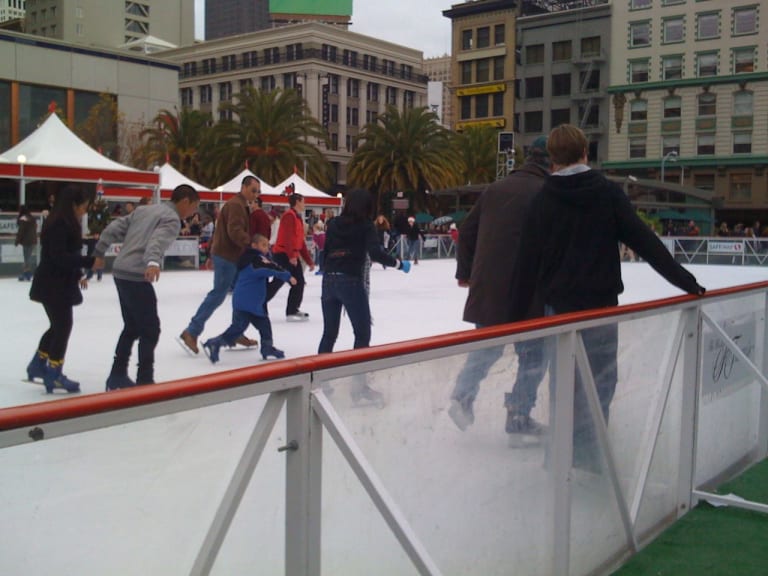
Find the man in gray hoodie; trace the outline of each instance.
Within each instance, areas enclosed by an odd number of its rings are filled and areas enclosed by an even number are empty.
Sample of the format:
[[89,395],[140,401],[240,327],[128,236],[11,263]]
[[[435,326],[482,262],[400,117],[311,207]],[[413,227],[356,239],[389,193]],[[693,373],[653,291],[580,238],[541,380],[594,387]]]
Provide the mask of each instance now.
[[[165,252],[177,237],[181,228],[181,221],[191,216],[198,209],[199,199],[197,191],[189,185],[180,185],[173,191],[170,202],[153,205],[139,206],[130,214],[112,221],[102,233],[94,251],[95,260],[94,269],[102,269],[104,265],[104,255],[111,244],[123,243],[113,265],[113,275],[118,293],[124,325],[116,347],[113,365],[106,383],[107,390],[130,387],[136,384],[154,384],[154,351],[159,339],[160,323],[157,311],[157,298],[151,282],[159,280],[161,263]],[[135,384],[129,377],[127,371],[133,344],[138,339],[138,370]]]

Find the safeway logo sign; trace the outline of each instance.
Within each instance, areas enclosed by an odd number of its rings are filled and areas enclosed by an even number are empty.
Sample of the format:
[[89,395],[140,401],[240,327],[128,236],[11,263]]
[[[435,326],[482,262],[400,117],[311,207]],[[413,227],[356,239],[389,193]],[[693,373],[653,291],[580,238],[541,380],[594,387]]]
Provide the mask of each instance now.
[[726,242],[720,241],[708,241],[708,250],[710,253],[733,254],[740,254],[744,253],[744,241],[730,241]]

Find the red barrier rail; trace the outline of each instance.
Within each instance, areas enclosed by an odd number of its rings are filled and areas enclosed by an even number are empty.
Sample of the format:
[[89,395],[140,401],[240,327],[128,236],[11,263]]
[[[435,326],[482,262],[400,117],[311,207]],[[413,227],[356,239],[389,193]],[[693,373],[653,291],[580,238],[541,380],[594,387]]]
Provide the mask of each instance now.
[[274,379],[347,365],[418,353],[430,350],[560,326],[566,324],[620,316],[673,306],[702,299],[710,299],[768,289],[768,281],[709,291],[703,298],[688,295],[614,307],[610,307],[452,333],[366,348],[280,361],[264,366],[244,368],[135,388],[0,409],[0,432],[117,410],[130,408],[233,388]]

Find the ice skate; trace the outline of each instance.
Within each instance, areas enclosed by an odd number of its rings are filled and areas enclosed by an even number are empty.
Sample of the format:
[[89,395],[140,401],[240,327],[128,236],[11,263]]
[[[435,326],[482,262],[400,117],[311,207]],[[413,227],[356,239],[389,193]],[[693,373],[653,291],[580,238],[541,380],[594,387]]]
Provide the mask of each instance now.
[[197,344],[197,338],[193,336],[185,329],[176,340],[185,352],[191,355],[196,355],[200,352]]
[[203,349],[205,354],[211,362],[211,363],[216,364],[219,360],[219,352],[222,345],[221,337],[216,337],[206,340],[203,344]]
[[35,382],[35,379],[44,379],[47,358],[47,354],[37,351],[27,367],[27,381],[31,382]]
[[378,408],[382,408],[386,406],[386,402],[382,393],[373,389],[365,383],[361,386],[353,388],[351,395],[352,400],[355,405],[360,407],[367,406],[374,406]]
[[286,314],[286,320],[289,322],[303,322],[309,320],[309,314],[299,310],[291,314]]
[[237,345],[247,348],[255,347],[259,344],[258,340],[249,338],[243,334],[239,336],[231,346],[228,346],[231,348]]
[[45,368],[45,372],[43,379],[47,394],[52,394],[57,389],[62,389],[69,393],[75,393],[80,392],[80,386],[79,382],[71,380],[62,373],[62,361],[48,361]]
[[284,359],[285,355],[284,351],[276,348],[271,344],[263,343],[261,351],[262,356],[263,360],[268,360],[270,356],[276,359]]
[[474,422],[474,416],[472,403],[465,401],[463,402],[456,399],[452,399],[448,414],[458,428],[463,431]]

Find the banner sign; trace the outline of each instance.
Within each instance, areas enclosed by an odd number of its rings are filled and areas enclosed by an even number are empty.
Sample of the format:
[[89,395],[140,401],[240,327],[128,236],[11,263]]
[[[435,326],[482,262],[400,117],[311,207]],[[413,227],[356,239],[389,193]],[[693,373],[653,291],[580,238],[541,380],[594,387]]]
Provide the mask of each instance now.
[[744,241],[716,241],[710,240],[708,243],[708,252],[712,254],[744,254]]

